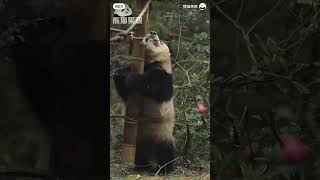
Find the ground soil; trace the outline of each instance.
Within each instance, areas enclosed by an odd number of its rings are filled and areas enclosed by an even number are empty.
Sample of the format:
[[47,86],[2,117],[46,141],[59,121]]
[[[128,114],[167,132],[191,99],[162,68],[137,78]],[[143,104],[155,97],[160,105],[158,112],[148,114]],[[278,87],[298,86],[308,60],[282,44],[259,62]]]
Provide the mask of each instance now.
[[[127,177],[131,175],[142,176],[142,177],[147,176],[151,177],[156,175],[154,174],[143,172],[136,172],[132,163],[124,163],[119,160],[120,159],[115,159],[110,162],[110,173],[111,179],[124,179],[124,177]],[[185,164],[181,164],[177,163],[175,166],[175,170],[169,174],[163,175],[161,176],[164,177],[190,177],[187,179],[193,179],[193,177],[200,177],[198,176],[204,177],[204,176],[209,174],[209,169],[207,169],[200,167],[190,167],[192,166],[187,167]]]

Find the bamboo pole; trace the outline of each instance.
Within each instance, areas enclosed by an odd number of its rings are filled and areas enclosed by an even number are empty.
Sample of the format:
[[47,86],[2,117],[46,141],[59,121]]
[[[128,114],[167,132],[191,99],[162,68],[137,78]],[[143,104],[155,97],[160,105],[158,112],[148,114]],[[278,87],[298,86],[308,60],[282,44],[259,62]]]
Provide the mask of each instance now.
[[[142,111],[142,98],[137,94],[129,94],[128,100],[126,106],[126,116],[130,118],[135,119],[136,123],[128,122],[126,119],[124,126],[124,130],[122,158],[123,161],[134,162],[136,149],[136,139],[138,126],[137,128],[137,122]],[[132,55],[134,58],[131,63],[131,72],[137,72],[142,74],[144,70],[144,62],[133,60],[139,58],[145,59],[145,51],[144,47],[139,44],[141,40],[133,39],[133,44]],[[146,35],[147,31],[148,19],[148,9],[142,18],[142,24],[136,25],[134,32],[136,36],[141,37]],[[148,0],[137,0],[138,8],[136,16],[141,12]]]

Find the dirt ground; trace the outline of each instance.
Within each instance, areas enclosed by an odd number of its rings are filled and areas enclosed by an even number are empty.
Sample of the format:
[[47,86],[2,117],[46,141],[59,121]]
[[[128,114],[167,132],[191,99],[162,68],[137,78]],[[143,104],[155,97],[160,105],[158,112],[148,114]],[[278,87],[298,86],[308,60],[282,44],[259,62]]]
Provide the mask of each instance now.
[[[134,165],[131,163],[123,163],[119,160],[112,160],[110,164],[110,175],[112,180],[114,179],[117,180],[130,178],[130,177],[134,179],[145,179],[142,177],[148,176],[147,180],[148,179],[154,179],[151,177],[156,175],[155,174],[145,173],[140,173],[138,174],[134,169]],[[177,177],[188,177],[183,179],[202,179],[206,177],[205,179],[207,180],[209,176],[209,169],[207,169],[200,167],[186,167],[181,165],[177,163],[175,166],[175,170],[171,173],[163,176],[162,177],[161,179],[177,179]]]

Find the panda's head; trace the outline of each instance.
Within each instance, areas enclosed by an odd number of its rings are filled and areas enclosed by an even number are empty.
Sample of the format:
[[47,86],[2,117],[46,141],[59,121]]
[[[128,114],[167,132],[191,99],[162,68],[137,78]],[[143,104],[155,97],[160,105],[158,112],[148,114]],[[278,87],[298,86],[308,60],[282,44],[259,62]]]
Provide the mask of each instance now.
[[159,62],[163,64],[168,63],[170,63],[171,65],[170,53],[169,49],[167,45],[161,41],[158,35],[155,31],[151,31],[144,39],[145,43],[146,51],[147,58],[146,59],[147,62]]
[[160,44],[160,40],[157,33],[158,32],[152,31],[147,35],[147,40],[146,41],[150,43],[152,43],[157,46]]

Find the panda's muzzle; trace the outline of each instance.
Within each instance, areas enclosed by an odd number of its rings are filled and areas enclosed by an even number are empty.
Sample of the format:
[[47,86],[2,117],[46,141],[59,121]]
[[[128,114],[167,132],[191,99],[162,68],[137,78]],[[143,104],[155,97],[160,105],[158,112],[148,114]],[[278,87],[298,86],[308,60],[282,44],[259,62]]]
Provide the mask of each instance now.
[[151,31],[149,34],[149,40],[152,40],[153,41],[155,45],[159,44],[160,39],[159,38],[156,32],[155,31]]

